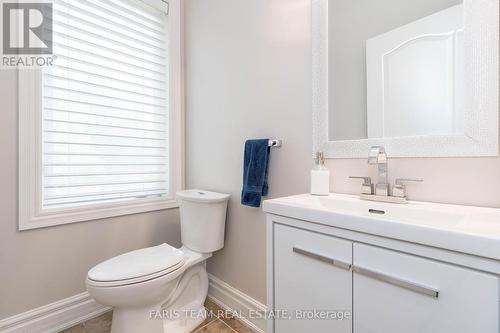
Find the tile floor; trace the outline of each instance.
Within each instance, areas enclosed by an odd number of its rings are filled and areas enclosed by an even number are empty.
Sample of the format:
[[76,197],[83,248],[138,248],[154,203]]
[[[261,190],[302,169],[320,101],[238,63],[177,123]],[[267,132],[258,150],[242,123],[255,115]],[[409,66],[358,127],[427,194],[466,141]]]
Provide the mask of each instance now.
[[[214,314],[220,316],[209,317],[192,332],[195,333],[255,333],[255,332],[236,319],[232,318],[225,318],[221,313],[221,308],[211,300],[206,300],[205,307]],[[111,317],[112,319],[111,311],[96,318],[87,321],[83,323],[65,330],[59,333],[109,333],[111,329]]]

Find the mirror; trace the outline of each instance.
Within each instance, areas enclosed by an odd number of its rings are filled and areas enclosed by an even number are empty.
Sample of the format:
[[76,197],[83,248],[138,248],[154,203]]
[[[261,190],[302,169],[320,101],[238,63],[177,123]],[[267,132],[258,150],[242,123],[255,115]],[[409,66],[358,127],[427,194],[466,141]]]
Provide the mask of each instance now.
[[498,150],[498,0],[357,0],[313,0],[313,125],[315,151],[324,150],[328,157],[353,157],[366,156],[369,145],[384,144],[391,156],[497,156]]
[[331,141],[373,138],[441,134],[463,133],[463,51],[463,11],[462,0],[364,0],[358,1],[330,0],[328,17],[329,23],[329,80],[329,137]]

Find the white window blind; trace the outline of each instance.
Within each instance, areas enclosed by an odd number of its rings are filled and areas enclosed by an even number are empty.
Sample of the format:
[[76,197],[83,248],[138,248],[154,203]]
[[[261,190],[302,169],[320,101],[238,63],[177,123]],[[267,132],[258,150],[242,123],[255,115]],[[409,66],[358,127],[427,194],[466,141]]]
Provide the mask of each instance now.
[[54,0],[53,5],[53,48],[57,59],[54,66],[44,68],[42,75],[43,185],[42,206],[47,208],[72,206],[128,200],[166,195],[169,190],[169,100],[167,38],[167,5],[159,0],[156,6],[137,0],[87,0],[83,1],[65,0]]

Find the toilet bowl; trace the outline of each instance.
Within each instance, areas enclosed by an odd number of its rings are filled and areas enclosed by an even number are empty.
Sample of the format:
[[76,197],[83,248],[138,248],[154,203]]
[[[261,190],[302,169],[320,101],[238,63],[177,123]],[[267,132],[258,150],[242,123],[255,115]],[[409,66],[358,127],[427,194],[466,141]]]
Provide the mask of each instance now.
[[150,333],[188,333],[203,321],[206,314],[203,306],[208,290],[208,278],[205,266],[205,260],[211,256],[213,251],[219,250],[224,244],[224,231],[227,203],[229,195],[199,190],[187,190],[176,193],[180,206],[182,247],[178,249],[165,243],[157,246],[132,251],[110,259],[95,266],[87,273],[86,286],[89,293],[98,303],[113,307],[112,333],[135,333],[139,332]]

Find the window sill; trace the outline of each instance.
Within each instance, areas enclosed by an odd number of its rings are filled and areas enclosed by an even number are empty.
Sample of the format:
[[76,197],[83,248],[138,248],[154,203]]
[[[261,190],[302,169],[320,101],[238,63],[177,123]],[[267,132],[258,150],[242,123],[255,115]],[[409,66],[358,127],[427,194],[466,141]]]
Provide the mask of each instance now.
[[106,204],[90,205],[85,207],[44,210],[34,214],[30,212],[23,212],[20,206],[19,217],[19,230],[21,231],[72,223],[96,220],[121,216],[178,208],[180,206],[174,198],[162,198],[160,199],[150,199],[136,200],[132,202],[122,202],[111,204]]

